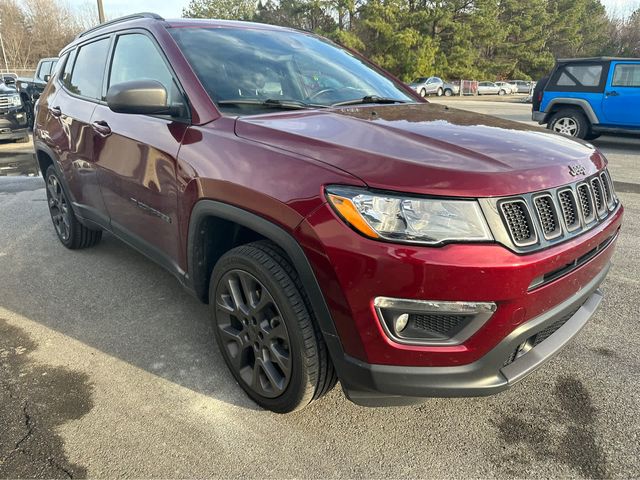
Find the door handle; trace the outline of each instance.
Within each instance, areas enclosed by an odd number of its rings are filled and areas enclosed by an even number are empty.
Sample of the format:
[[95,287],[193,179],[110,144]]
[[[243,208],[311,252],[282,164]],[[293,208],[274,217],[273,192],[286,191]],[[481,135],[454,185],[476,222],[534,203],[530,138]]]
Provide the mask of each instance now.
[[94,122],[91,125],[94,131],[100,135],[100,136],[105,137],[109,136],[112,132],[112,131],[107,122],[99,120]]
[[611,92],[606,92],[606,93],[607,96],[611,96],[616,97],[614,96],[619,96],[619,93],[616,91],[609,91]]
[[55,107],[49,107],[48,109],[52,116],[56,117],[60,117],[62,114],[61,108],[57,106]]

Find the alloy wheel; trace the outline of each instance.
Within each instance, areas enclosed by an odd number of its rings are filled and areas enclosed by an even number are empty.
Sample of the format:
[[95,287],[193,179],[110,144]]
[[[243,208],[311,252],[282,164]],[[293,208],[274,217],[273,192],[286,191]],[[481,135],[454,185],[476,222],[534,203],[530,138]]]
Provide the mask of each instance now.
[[559,119],[554,123],[553,127],[553,131],[562,134],[570,136],[576,136],[579,128],[577,122],[573,118],[569,117],[564,117]]
[[228,272],[221,278],[216,289],[216,317],[215,325],[224,346],[224,354],[228,357],[229,363],[243,381],[256,393],[267,398],[274,398],[283,394],[289,383],[292,373],[292,363],[289,334],[279,308],[270,292],[256,277],[245,271],[236,269]]
[[47,193],[49,210],[57,233],[61,240],[65,242],[69,239],[71,228],[71,224],[69,212],[69,206],[64,195],[61,184],[55,175],[49,175],[47,182]]

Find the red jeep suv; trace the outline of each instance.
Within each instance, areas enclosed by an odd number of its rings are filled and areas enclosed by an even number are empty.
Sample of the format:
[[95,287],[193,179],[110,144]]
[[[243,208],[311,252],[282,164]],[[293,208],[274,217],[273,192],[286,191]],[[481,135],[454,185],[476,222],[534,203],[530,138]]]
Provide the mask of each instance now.
[[259,24],[223,21],[165,20],[153,14],[139,14],[108,22],[82,34],[61,52],[59,64],[39,102],[34,133],[37,158],[46,181],[49,210],[60,242],[72,250],[96,245],[106,230],[170,270],[184,287],[211,306],[212,328],[224,359],[240,386],[262,407],[281,413],[295,410],[322,396],[339,380],[348,399],[363,405],[405,404],[425,397],[490,395],[508,388],[548,360],[584,326],[602,299],[598,287],[607,274],[623,214],[602,154],[590,145],[535,128],[424,102],[406,86],[361,56],[310,33]]

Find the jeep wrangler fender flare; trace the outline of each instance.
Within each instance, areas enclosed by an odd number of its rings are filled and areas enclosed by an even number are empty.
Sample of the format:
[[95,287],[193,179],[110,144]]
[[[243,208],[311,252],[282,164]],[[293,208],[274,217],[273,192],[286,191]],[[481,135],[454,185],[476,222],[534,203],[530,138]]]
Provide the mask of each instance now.
[[545,109],[546,117],[545,121],[547,121],[553,112],[559,109],[556,107],[569,106],[579,107],[584,113],[591,124],[600,124],[599,120],[595,112],[589,102],[583,99],[573,98],[563,98],[559,97],[551,100]]
[[203,288],[198,278],[202,278],[200,270],[205,267],[197,261],[200,245],[197,241],[203,222],[209,217],[215,217],[232,222],[252,230],[275,243],[288,255],[302,282],[319,326],[322,332],[333,359],[344,355],[335,326],[328,307],[314,272],[302,248],[296,239],[281,227],[258,215],[238,207],[217,201],[207,199],[198,201],[192,210],[189,222],[188,234],[187,253],[188,272],[185,279],[196,295],[200,298]]

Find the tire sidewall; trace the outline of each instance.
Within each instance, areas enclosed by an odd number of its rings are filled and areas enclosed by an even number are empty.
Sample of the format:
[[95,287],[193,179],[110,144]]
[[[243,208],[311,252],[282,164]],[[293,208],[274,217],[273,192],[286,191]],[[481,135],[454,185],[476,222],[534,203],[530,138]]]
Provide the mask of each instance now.
[[50,193],[48,187],[50,177],[55,177],[60,186],[62,194],[68,207],[69,213],[69,234],[67,239],[65,240],[60,237],[54,223],[54,228],[56,235],[62,244],[70,249],[74,241],[75,231],[78,227],[77,222],[78,222],[73,211],[72,205],[59,175],[53,166],[49,166],[46,172],[45,180],[47,193],[47,204],[52,222],[53,224],[53,217],[51,214],[51,210],[49,206]]
[[[283,289],[278,282],[259,262],[249,256],[232,255],[226,254],[217,263],[212,273],[209,293],[212,325],[217,344],[228,367],[237,382],[254,401],[265,408],[278,412],[289,412],[302,402],[309,391],[313,394],[313,387],[310,383],[305,360],[304,343],[301,330],[297,322],[298,315],[291,305]],[[216,317],[216,308],[217,290],[224,275],[232,270],[244,270],[258,279],[268,290],[279,308],[288,332],[289,338],[292,366],[292,374],[284,393],[278,397],[272,398],[263,397],[251,389],[235,370],[228,357],[227,351],[221,336],[218,331]],[[291,286],[295,288],[294,282],[285,272],[281,271]],[[309,314],[305,306],[304,314],[310,322]],[[304,305],[300,292],[296,292],[302,305]]]
[[549,123],[549,129],[555,133],[562,135],[560,132],[556,132],[554,128],[557,122],[565,118],[570,118],[576,123],[577,127],[576,134],[569,137],[574,138],[584,139],[589,133],[590,128],[587,120],[581,112],[574,110],[565,110],[556,112]]

